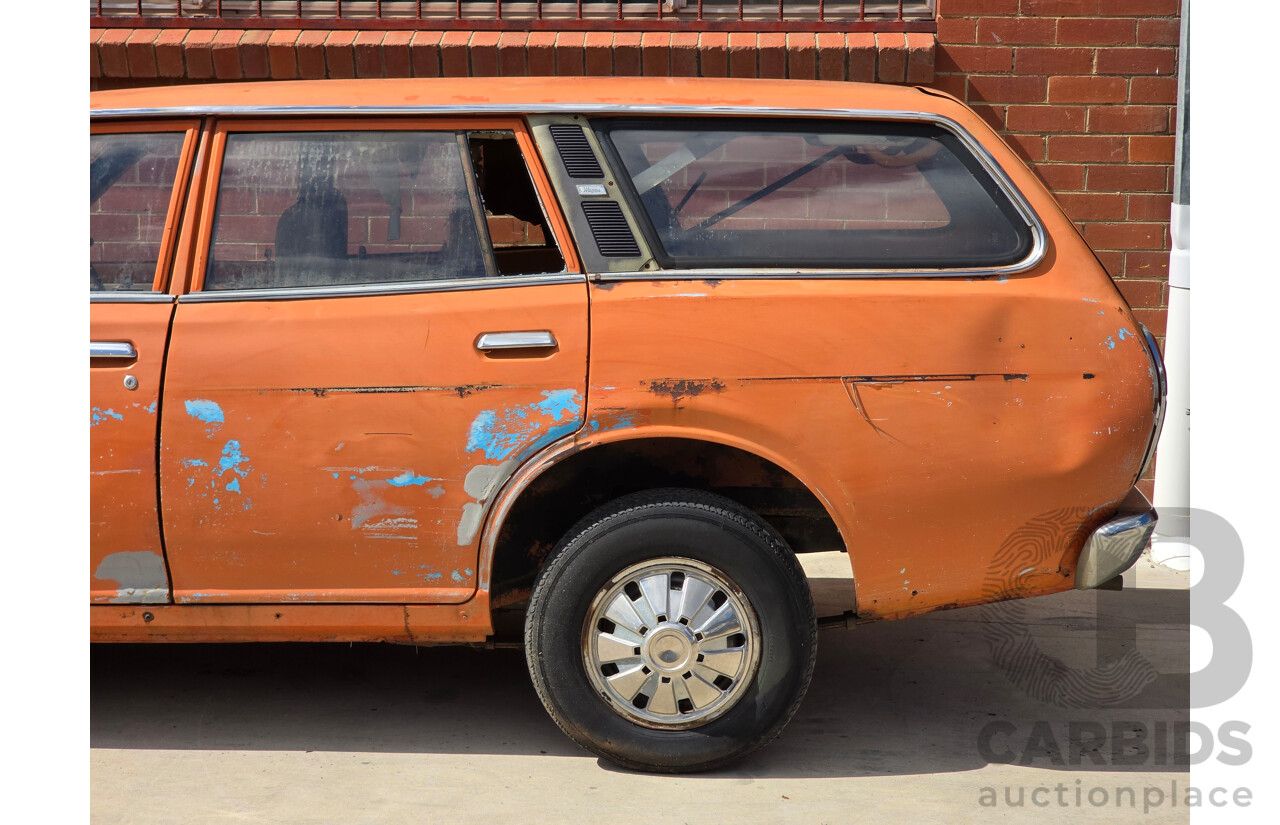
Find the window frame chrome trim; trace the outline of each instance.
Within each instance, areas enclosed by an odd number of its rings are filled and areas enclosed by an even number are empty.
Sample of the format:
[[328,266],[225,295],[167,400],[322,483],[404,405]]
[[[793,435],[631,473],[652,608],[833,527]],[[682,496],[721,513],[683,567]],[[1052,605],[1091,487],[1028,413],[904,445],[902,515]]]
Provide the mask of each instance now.
[[90,292],[90,303],[172,303],[177,296],[169,293],[147,292]]
[[663,104],[505,104],[450,104],[419,106],[245,106],[223,105],[90,110],[90,119],[213,116],[419,116],[467,114],[477,116],[493,115],[576,114],[588,117],[595,115],[710,115],[902,121],[930,123],[953,133],[991,176],[1032,232],[1032,248],[1022,261],[1002,267],[928,270],[922,269],[899,270],[877,269],[819,270],[759,268],[742,275],[740,269],[699,269],[696,276],[684,274],[689,270],[655,270],[643,273],[610,273],[603,280],[647,278],[675,278],[810,277],[829,278],[914,277],[948,278],[1001,277],[1028,271],[1039,265],[1046,256],[1048,240],[1042,221],[1013,182],[984,145],[955,120],[944,115],[925,111],[856,109],[807,109],[801,108]]
[[581,273],[562,272],[536,275],[504,276],[430,281],[415,281],[399,283],[380,283],[317,287],[297,287],[273,289],[247,289],[188,293],[177,297],[179,303],[214,303],[236,301],[263,301],[363,297],[441,292],[450,292],[486,289],[585,283],[587,277]]

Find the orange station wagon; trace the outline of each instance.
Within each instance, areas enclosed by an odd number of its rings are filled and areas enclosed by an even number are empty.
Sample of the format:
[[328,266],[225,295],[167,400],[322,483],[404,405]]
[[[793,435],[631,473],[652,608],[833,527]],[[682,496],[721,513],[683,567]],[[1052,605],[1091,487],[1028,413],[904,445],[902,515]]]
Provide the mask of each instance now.
[[102,92],[91,95],[91,626],[93,641],[381,641],[418,644],[493,642],[497,615],[520,613],[532,684],[557,724],[579,744],[623,766],[663,771],[712,769],[768,743],[795,713],[813,673],[818,619],[798,554],[846,552],[857,597],[841,624],[1103,585],[1130,567],[1147,543],[1156,515],[1134,485],[1151,456],[1163,414],[1164,380],[1157,348],[1055,200],[984,121],[952,97],[931,89],[793,81],[508,78],[237,84]]

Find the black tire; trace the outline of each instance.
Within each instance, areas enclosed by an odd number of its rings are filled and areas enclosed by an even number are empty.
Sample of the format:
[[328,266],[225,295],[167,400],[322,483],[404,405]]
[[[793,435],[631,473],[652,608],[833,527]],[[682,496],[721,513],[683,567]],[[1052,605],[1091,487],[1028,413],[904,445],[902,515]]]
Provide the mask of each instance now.
[[[525,650],[531,677],[540,699],[557,725],[579,745],[625,768],[672,773],[711,770],[747,755],[774,739],[795,714],[810,683],[816,655],[816,615],[804,572],[781,536],[752,512],[721,496],[688,489],[659,489],[624,496],[594,511],[571,529],[553,551],[533,590],[525,622]],[[619,574],[646,562],[687,559],[728,582],[736,605],[745,603],[758,631],[754,672],[745,672],[717,716],[677,729],[649,726],[626,715],[634,712],[599,687],[602,678],[587,675],[590,637],[584,625],[590,611],[596,611]]]

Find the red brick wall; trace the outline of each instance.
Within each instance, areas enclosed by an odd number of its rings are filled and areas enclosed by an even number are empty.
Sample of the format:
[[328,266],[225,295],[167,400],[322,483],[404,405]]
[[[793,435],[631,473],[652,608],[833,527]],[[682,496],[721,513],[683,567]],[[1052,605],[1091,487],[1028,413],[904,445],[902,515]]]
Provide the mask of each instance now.
[[934,36],[926,33],[900,33],[604,32],[380,31],[281,30],[91,29],[90,88],[114,88],[175,82],[374,77],[613,75],[756,77],[893,82],[925,84],[934,79]]
[[1163,337],[1167,302],[1168,226],[1171,200],[1180,1],[1174,0],[939,0],[938,44],[935,85],[967,102],[1001,132],[1053,191],[1114,278],[1137,315],[1157,336]]

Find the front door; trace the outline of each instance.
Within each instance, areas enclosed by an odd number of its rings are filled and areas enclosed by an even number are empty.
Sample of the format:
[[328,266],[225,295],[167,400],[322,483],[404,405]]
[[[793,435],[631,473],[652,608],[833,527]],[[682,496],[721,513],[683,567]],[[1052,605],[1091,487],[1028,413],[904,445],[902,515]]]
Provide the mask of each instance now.
[[196,123],[135,123],[95,125],[91,131],[90,282],[90,381],[91,601],[113,603],[161,603],[169,601],[169,587],[157,505],[156,457],[162,372],[174,298],[164,292],[196,131]]
[[537,450],[576,431],[583,420],[587,333],[586,285],[582,275],[568,271],[522,162],[527,139],[518,121],[322,122],[223,123],[214,131],[208,198],[215,196],[194,261],[194,289],[177,304],[166,378],[160,470],[164,520],[177,602],[304,601],[454,603],[468,600],[477,587],[477,544],[488,501],[513,469]]

